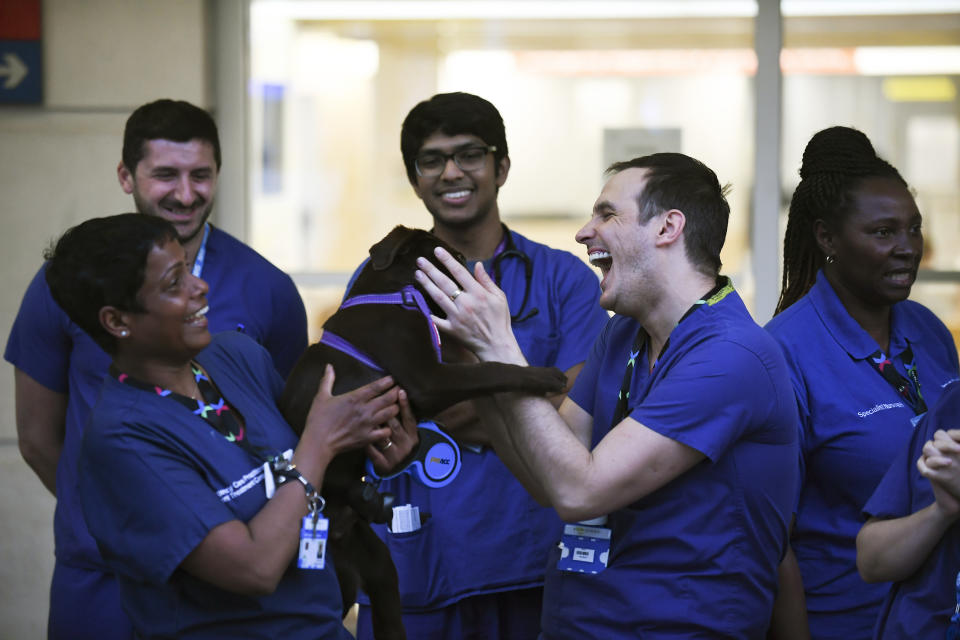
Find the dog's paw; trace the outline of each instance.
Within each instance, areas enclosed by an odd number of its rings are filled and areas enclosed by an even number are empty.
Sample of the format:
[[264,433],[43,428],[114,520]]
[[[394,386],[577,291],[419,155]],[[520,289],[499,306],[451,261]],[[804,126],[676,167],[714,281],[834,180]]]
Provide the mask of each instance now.
[[567,380],[565,373],[556,367],[529,367],[528,371],[534,376],[534,383],[537,391],[541,393],[557,393],[562,391],[566,388]]
[[554,379],[555,387],[557,391],[561,391],[565,389],[567,385],[568,380],[566,374],[559,369],[554,367],[555,368],[551,368]]

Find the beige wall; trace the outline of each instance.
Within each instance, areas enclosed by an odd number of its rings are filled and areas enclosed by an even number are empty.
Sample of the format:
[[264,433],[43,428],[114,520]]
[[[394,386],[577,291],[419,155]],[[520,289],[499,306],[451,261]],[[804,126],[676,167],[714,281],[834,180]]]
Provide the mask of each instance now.
[[[5,278],[0,279],[0,332],[5,342],[25,288],[40,264],[42,249],[63,230],[85,218],[132,210],[132,201],[120,191],[114,171],[120,156],[123,123],[135,106],[159,97],[181,98],[209,108],[207,3],[195,0],[43,0],[44,107],[0,107],[0,250]],[[0,639],[45,638],[49,580],[53,564],[52,516],[54,501],[21,459],[16,444],[11,366],[3,365],[0,374]]]

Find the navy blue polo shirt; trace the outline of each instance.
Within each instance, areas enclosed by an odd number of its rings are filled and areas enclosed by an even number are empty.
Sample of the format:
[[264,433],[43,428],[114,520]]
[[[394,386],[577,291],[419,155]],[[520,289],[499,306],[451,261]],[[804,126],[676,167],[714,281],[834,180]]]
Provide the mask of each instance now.
[[[782,346],[789,365],[801,419],[801,483],[794,534],[791,540],[803,577],[812,637],[846,639],[868,637],[889,584],[866,584],[856,569],[855,539],[861,525],[861,510],[895,457],[905,447],[913,431],[914,412],[868,360],[879,346],[850,315],[821,271],[812,289],[801,299],[771,320],[765,327]],[[922,393],[928,406],[935,404],[946,385],[958,378],[958,356],[951,334],[929,309],[909,300],[892,305],[889,359],[903,376],[907,375],[901,355],[909,344],[913,352]]]
[[[893,584],[883,602],[874,632],[874,638],[887,640],[924,638],[943,639],[957,603],[955,582],[960,571],[960,524],[955,523],[946,532],[919,568],[907,579]],[[934,431],[960,428],[960,383],[949,386],[936,405],[932,407],[913,433],[908,446],[902,449],[863,509],[865,516],[887,519],[905,517],[934,503],[933,492],[929,481],[921,476],[916,464],[925,443],[933,437]]]

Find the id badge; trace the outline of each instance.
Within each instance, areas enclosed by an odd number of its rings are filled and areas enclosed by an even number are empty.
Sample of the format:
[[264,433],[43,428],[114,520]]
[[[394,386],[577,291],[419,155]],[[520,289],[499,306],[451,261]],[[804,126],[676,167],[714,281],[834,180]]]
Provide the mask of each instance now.
[[325,565],[325,554],[327,542],[329,522],[327,518],[321,516],[315,520],[313,515],[309,514],[303,517],[301,528],[299,552],[297,566],[302,569],[323,569]]
[[611,530],[605,527],[591,526],[580,524],[566,524],[560,544],[561,556],[557,565],[558,570],[594,574],[602,572],[606,568],[608,560],[611,536]]

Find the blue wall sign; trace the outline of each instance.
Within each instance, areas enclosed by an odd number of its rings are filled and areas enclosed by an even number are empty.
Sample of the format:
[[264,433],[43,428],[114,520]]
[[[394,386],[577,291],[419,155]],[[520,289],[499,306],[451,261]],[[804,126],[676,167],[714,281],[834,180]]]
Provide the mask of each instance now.
[[42,52],[40,40],[0,40],[0,103],[36,104],[42,102]]

